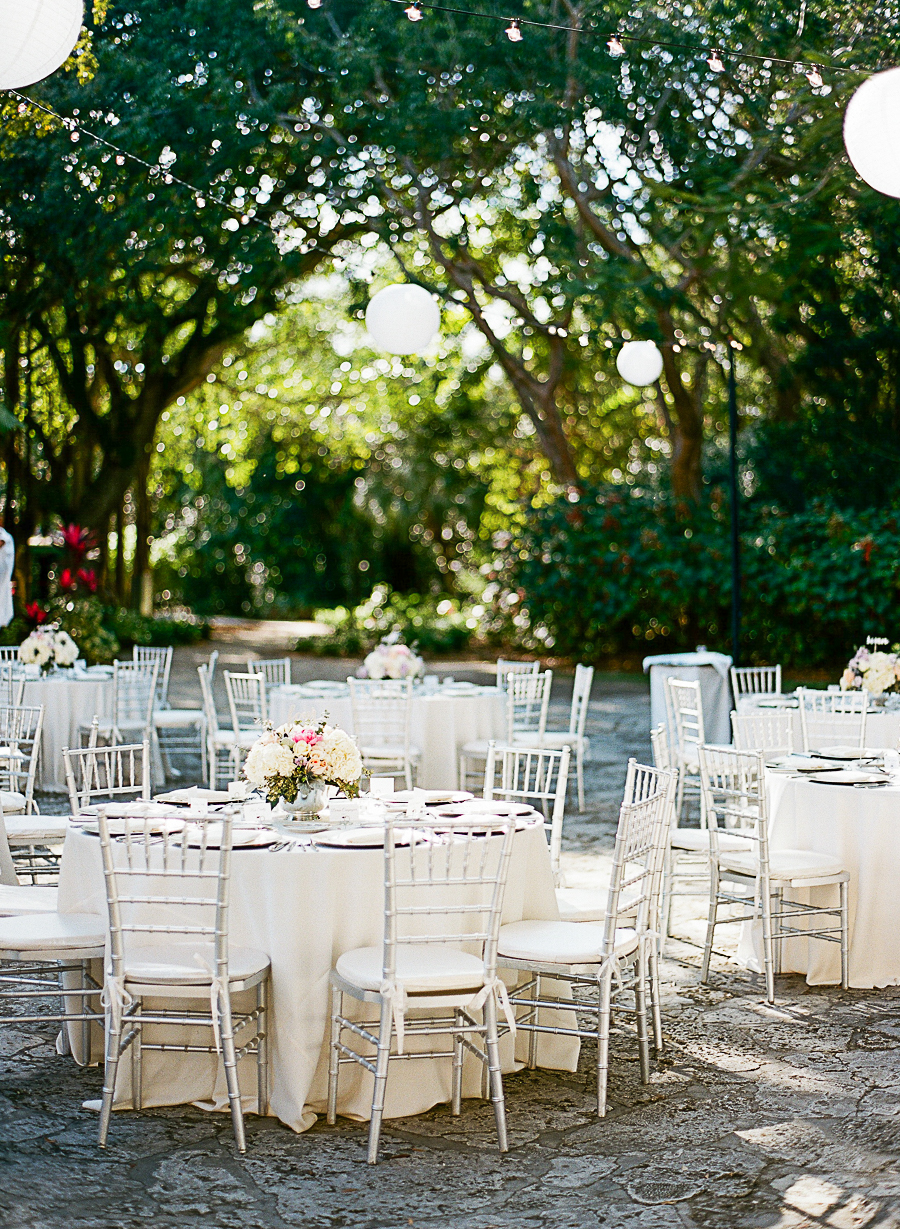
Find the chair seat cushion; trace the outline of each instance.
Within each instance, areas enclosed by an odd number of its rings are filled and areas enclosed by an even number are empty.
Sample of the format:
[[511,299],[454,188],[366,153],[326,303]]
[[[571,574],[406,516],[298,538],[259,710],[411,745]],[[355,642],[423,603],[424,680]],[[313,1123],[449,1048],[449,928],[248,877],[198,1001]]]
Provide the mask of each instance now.
[[211,736],[215,745],[219,747],[233,747],[236,741],[241,748],[248,748],[253,746],[259,739],[261,731],[246,730],[240,731],[237,740],[233,730],[219,728],[213,732]]
[[156,728],[179,728],[202,724],[206,720],[202,709],[165,709],[155,711],[153,715],[153,723]]
[[[549,963],[576,965],[600,962],[603,943],[604,925],[585,922],[532,920],[514,923],[501,927],[499,939],[499,952],[501,956],[544,964]],[[617,955],[626,956],[638,947],[638,935],[631,928],[620,928],[615,931],[615,950]]]
[[[670,843],[672,848],[689,852],[708,853],[710,845],[708,829],[676,828],[671,830]],[[718,843],[720,851],[741,851],[748,849],[748,839],[723,832],[719,832]]]
[[54,912],[4,918],[0,920],[0,951],[24,951],[80,949],[92,947],[103,948],[106,937],[105,919],[95,915]]
[[2,790],[0,793],[0,805],[5,816],[6,815],[21,813],[25,811],[27,803],[25,795],[19,792]]
[[[826,878],[842,874],[843,867],[839,859],[826,854],[799,850],[786,849],[769,851],[770,878],[784,880],[818,878]],[[720,857],[719,864],[722,869],[739,871],[748,874],[755,874],[759,866],[755,850],[748,853],[728,853]]]
[[43,913],[53,913],[57,912],[58,892],[56,887],[21,885],[0,885],[0,918],[22,916]]
[[57,843],[64,841],[67,830],[67,818],[63,816],[14,815],[4,817],[7,836],[10,845]]
[[[171,943],[157,946],[127,946],[124,965],[126,982],[209,986],[211,982],[211,972],[215,967],[214,947],[210,944]],[[243,980],[266,970],[269,966],[269,957],[261,951],[232,945],[229,949],[229,981]]]
[[[397,947],[396,978],[409,993],[434,993],[458,990],[476,990],[484,984],[484,965],[481,958],[452,948],[432,945],[401,946]],[[383,949],[379,946],[355,949],[341,955],[336,964],[336,971],[339,977],[360,989],[378,991],[383,981]]]

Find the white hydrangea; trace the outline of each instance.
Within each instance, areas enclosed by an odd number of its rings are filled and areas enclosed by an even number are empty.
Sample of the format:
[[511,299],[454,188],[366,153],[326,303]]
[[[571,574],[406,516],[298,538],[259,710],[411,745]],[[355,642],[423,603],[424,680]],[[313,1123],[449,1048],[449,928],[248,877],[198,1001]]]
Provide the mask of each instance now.
[[53,647],[54,657],[56,665],[66,667],[74,665],[79,656],[79,647],[65,630],[59,630],[53,636]]
[[871,694],[876,696],[880,695],[897,682],[895,655],[880,652],[873,652],[870,657],[863,674],[862,682],[863,688]]
[[244,776],[257,787],[263,787],[269,778],[276,776],[288,777],[293,774],[295,767],[294,757],[290,749],[284,745],[271,733],[265,733],[249,751],[244,766]]
[[414,678],[424,673],[424,661],[406,645],[401,643],[382,643],[365,658],[365,669],[368,676],[373,679],[395,679]]
[[324,778],[334,782],[351,783],[358,780],[362,772],[362,759],[355,743],[341,728],[325,725],[321,742],[312,749],[311,762]]
[[19,660],[25,664],[36,664],[43,667],[52,659],[54,652],[53,642],[50,636],[39,630],[31,633],[27,639],[19,645],[18,652]]

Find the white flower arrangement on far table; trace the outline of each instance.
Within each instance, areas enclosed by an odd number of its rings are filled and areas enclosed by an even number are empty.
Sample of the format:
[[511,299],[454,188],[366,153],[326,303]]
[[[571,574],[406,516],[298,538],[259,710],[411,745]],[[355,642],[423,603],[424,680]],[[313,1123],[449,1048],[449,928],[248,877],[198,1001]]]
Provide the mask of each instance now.
[[373,679],[414,679],[424,674],[425,666],[423,659],[415,654],[413,650],[405,644],[389,638],[385,640],[366,656],[363,667],[360,672],[361,676]]
[[844,671],[840,683],[842,690],[865,690],[873,696],[880,696],[885,693],[900,691],[900,653],[895,645],[892,653],[879,650],[873,651],[863,645],[857,651]]
[[244,776],[252,785],[265,791],[268,802],[274,806],[281,798],[290,805],[294,803],[299,793],[320,786],[334,785],[350,797],[358,797],[362,763],[358,748],[352,738],[339,727],[328,725],[324,720],[315,726],[298,722],[289,722],[276,728],[267,722],[265,731],[249,751],[244,766]]
[[44,673],[53,667],[72,667],[79,656],[79,648],[69,634],[54,624],[33,631],[18,647],[18,658],[25,665],[38,665]]

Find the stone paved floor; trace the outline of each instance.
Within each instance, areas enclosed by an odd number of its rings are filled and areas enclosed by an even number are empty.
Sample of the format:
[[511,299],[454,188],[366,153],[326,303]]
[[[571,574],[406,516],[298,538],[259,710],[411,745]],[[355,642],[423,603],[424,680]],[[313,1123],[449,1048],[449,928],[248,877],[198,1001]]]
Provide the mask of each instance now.
[[[465,1101],[462,1118],[453,1120],[443,1106],[417,1118],[385,1124],[382,1161],[374,1170],[364,1164],[365,1126],[345,1121],[296,1135],[273,1120],[248,1119],[249,1148],[244,1160],[234,1154],[228,1118],[186,1107],[115,1115],[106,1153],[95,1148],[96,1115],[80,1107],[99,1092],[101,1076],[55,1054],[52,1027],[0,1026],[0,1225],[14,1229],[135,1229],[139,1226],[331,1229],[579,1229],[595,1226],[639,1229],[821,1226],[830,1229],[900,1225],[900,990],[849,993],[807,986],[798,978],[779,979],[777,1004],[767,1007],[753,978],[722,957],[710,988],[698,986],[700,901],[685,900],[678,914],[663,966],[667,1047],[647,1088],[640,1085],[632,1040],[623,1035],[614,1042],[609,1115],[601,1122],[592,1114],[594,1048],[586,1044],[577,1074],[525,1071],[505,1078],[511,1149],[504,1159],[496,1152],[491,1111],[482,1102]],[[569,820],[564,861],[571,882],[588,882],[604,873],[627,755],[647,755],[648,696],[640,682],[604,679],[595,688],[590,724],[595,753],[588,776],[588,809]],[[295,678],[323,673],[320,663],[303,664]]]

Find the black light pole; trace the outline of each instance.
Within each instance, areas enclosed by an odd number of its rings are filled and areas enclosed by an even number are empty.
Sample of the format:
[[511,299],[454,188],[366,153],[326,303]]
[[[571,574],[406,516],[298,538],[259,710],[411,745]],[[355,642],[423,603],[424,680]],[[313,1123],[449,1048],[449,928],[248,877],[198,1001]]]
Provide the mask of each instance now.
[[729,339],[728,397],[729,419],[731,552],[731,606],[732,656],[734,666],[740,665],[740,638],[741,618],[740,595],[740,548],[738,499],[737,438],[738,420],[737,416],[736,357],[736,346],[733,340]]

